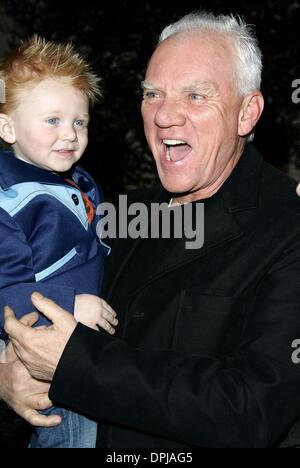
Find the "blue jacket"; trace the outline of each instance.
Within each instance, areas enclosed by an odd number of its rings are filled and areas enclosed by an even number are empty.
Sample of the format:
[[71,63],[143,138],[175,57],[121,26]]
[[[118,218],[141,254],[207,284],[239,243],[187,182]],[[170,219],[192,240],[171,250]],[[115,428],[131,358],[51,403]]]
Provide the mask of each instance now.
[[[16,159],[11,151],[0,152],[0,328],[3,324],[3,307],[7,304],[12,306],[18,318],[34,309],[29,296],[36,290],[53,300],[73,314],[75,294],[83,293],[99,295],[103,273],[103,258],[107,253],[107,249],[96,236],[97,216],[89,226],[84,202],[80,190],[72,186],[63,178],[51,172]],[[101,189],[84,169],[77,167],[72,174],[73,180],[88,197],[95,207],[102,201]],[[37,325],[48,323],[42,315]]]

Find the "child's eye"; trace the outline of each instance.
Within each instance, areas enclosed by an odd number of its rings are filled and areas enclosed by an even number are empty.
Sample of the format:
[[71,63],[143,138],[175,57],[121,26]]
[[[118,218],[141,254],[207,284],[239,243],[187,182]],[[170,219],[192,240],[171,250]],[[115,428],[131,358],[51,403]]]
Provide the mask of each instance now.
[[58,118],[49,118],[48,120],[47,118],[47,123],[51,125],[53,125],[53,126],[58,124],[59,120]]
[[75,126],[79,127],[83,127],[85,126],[85,122],[82,120],[79,119],[74,122]]

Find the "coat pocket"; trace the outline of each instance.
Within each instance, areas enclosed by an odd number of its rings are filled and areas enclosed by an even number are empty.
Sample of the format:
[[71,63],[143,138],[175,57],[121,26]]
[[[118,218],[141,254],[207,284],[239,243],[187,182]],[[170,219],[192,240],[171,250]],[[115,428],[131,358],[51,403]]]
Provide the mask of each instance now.
[[235,297],[206,295],[192,290],[186,290],[182,297],[181,305],[176,323],[173,344],[173,349],[187,352],[197,354],[212,356],[220,358],[226,354],[231,353],[237,345],[240,337],[244,314],[244,298]]

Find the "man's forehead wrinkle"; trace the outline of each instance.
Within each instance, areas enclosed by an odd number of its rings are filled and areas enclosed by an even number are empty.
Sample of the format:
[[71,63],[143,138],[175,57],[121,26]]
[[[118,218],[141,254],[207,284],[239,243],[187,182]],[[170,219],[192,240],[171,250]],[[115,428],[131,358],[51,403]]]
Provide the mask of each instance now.
[[187,85],[182,88],[183,90],[184,91],[197,90],[197,89],[218,91],[219,89],[219,87],[217,83],[212,81],[206,81],[196,80]]

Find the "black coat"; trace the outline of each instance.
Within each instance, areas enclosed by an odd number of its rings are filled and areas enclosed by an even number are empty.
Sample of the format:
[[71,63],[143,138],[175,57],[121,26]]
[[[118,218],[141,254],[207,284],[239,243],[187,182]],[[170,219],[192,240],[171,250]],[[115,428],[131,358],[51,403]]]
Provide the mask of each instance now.
[[[101,420],[99,445],[109,447],[149,447],[153,448],[198,446],[203,447],[265,447],[277,444],[300,414],[300,366],[292,362],[292,342],[300,337],[300,203],[295,191],[297,184],[263,161],[252,146],[248,146],[234,171],[217,194],[205,201],[205,245],[199,250],[185,250],[186,239],[116,239],[106,266],[104,296],[117,312],[120,323],[117,338],[96,332],[81,325],[77,327],[63,354],[51,388],[50,397],[58,404],[64,404]],[[151,189],[131,196],[131,201],[147,202],[169,201],[170,195],[162,189]]]

